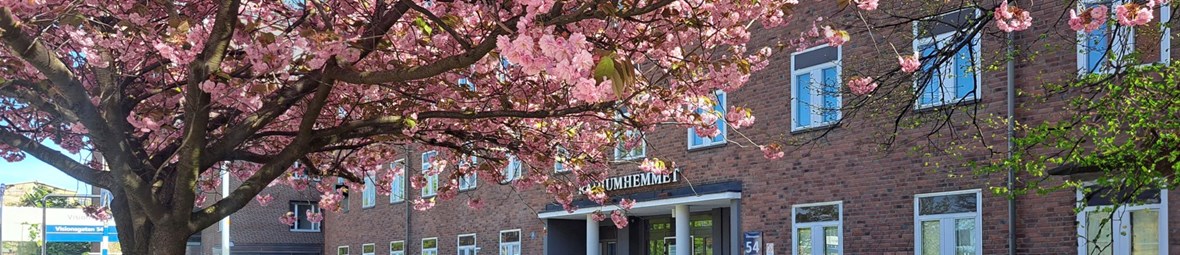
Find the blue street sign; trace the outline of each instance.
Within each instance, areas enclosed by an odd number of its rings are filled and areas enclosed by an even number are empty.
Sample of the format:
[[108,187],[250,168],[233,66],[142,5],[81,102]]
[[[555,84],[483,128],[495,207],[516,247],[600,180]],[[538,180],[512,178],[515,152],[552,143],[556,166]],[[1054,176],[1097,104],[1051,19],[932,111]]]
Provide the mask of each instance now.
[[104,226],[90,226],[68,225],[47,225],[46,242],[101,242],[106,235],[109,242],[118,242],[118,236],[115,226],[102,227]]

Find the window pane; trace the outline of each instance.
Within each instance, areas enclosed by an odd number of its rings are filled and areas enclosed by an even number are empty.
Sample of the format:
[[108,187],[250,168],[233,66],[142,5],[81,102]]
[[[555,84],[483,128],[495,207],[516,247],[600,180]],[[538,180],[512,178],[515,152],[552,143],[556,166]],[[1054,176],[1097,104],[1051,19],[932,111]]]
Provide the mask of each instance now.
[[823,122],[834,122],[837,118],[837,113],[840,107],[840,103],[838,98],[839,94],[839,80],[836,67],[822,69],[823,83],[822,96],[823,100],[822,104],[822,114]]
[[811,125],[811,117],[813,106],[811,102],[811,94],[810,85],[812,81],[811,75],[808,73],[800,74],[796,76],[795,96],[796,98],[796,116],[794,125],[797,127],[805,127]]
[[362,248],[362,252],[365,253],[370,254],[375,252],[375,245],[371,244],[364,244]]
[[839,205],[823,205],[821,206],[799,207],[795,209],[796,211],[796,222],[801,223],[813,222],[834,221],[839,220]]
[[802,255],[808,254],[812,254],[812,233],[810,228],[802,228],[797,230],[796,235],[798,250],[796,253]]
[[392,251],[404,251],[404,242],[399,242],[401,241],[397,242],[392,242],[390,245],[391,248],[389,249]]
[[962,194],[938,196],[926,197],[919,198],[919,215],[925,215],[944,214],[957,213],[976,212],[978,204],[976,193],[969,193],[967,194]]
[[975,247],[975,240],[973,237],[975,230],[975,219],[958,219],[954,221],[956,226],[955,232],[956,240],[956,255],[972,255],[977,254]]
[[1156,209],[1146,209],[1142,210],[1136,210],[1131,212],[1131,250],[1131,255],[1155,255],[1160,254],[1159,248],[1161,239],[1159,233],[1160,222],[1159,221],[1159,211]]
[[459,240],[458,244],[461,246],[466,246],[475,245],[476,241],[475,236],[460,236],[458,242]]
[[502,232],[501,235],[501,242],[519,242],[520,240],[520,232],[518,231],[510,231],[506,232]]
[[437,239],[424,239],[422,242],[422,247],[425,249],[430,249],[437,248]]
[[839,231],[838,227],[832,226],[828,227],[824,227],[825,247],[825,255],[840,255],[840,242]]
[[932,221],[923,221],[921,224],[921,255],[940,255],[940,235],[941,237],[940,223],[937,219]]
[[1090,72],[1099,70],[1107,57],[1110,43],[1109,39],[1107,35],[1108,27],[1104,25],[1085,35],[1084,51],[1086,52],[1086,70]]
[[974,49],[973,41],[971,41],[957,52],[954,60],[955,74],[955,88],[954,86],[956,100],[966,98],[969,94],[973,94],[974,86],[976,82],[975,77],[974,63],[975,57],[972,53]]
[[941,85],[941,77],[940,68],[935,68],[934,64],[937,60],[935,55],[936,49],[936,43],[931,43],[929,44],[920,46],[921,72],[926,74],[928,76],[919,98],[919,105],[925,105],[937,103],[941,98],[939,92]]
[[1109,221],[1111,214],[1107,212],[1088,212],[1086,215],[1086,236],[1088,244],[1088,250],[1087,254],[1092,255],[1106,255],[1113,254],[1112,239],[1111,234],[1113,230],[1112,221]]

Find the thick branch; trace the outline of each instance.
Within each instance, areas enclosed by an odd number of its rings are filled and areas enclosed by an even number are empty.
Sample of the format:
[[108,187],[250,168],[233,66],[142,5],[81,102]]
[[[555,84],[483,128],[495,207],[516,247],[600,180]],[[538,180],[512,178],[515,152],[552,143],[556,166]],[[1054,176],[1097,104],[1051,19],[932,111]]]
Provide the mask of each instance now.
[[91,168],[74,160],[58,151],[49,148],[34,140],[19,134],[0,128],[0,143],[15,147],[52,166],[72,177],[98,187],[109,188],[112,183],[110,173]]

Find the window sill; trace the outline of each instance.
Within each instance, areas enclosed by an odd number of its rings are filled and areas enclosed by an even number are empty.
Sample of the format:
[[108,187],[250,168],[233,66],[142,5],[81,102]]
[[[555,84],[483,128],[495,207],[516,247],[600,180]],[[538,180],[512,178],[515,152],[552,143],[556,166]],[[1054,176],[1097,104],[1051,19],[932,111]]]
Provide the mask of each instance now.
[[834,121],[823,123],[802,127],[793,127],[791,133],[793,135],[795,135],[814,131],[826,129],[828,128],[835,127],[838,122],[840,121],[836,120],[838,121]]
[[389,202],[389,204],[394,205],[405,203],[405,200],[401,200],[399,201],[393,201]]
[[363,210],[375,208],[376,205],[374,204],[375,205],[366,206],[362,206],[361,209]]
[[299,230],[293,229],[289,231],[291,232],[304,233],[318,233],[322,231],[320,230]]
[[687,150],[688,152],[692,152],[703,151],[711,149],[725,147],[728,143],[728,141],[724,141],[726,142],[721,142],[715,143],[696,146],[688,146]]
[[914,109],[915,113],[920,113],[936,111],[942,108],[960,106],[969,105],[977,103],[980,101],[977,96],[971,98],[967,98],[960,100],[938,104],[920,105],[915,104],[915,108]]
[[458,192],[464,192],[473,191],[477,189],[477,187],[472,187],[474,188],[460,189],[459,188]]

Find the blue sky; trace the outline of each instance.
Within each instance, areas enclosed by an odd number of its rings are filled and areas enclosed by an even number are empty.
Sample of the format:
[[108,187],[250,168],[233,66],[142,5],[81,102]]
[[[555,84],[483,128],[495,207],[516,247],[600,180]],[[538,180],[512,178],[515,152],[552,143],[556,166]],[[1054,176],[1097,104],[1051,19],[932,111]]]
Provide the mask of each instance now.
[[[89,185],[76,180],[53,167],[31,156],[27,156],[24,160],[17,162],[9,162],[5,160],[0,160],[0,183],[15,183],[33,181],[37,181],[62,188],[75,191],[82,190],[89,193]],[[84,151],[83,150],[82,155],[74,154],[66,154],[72,158],[79,159],[90,153]],[[46,145],[56,150],[66,152],[56,145],[51,142],[47,142]]]

